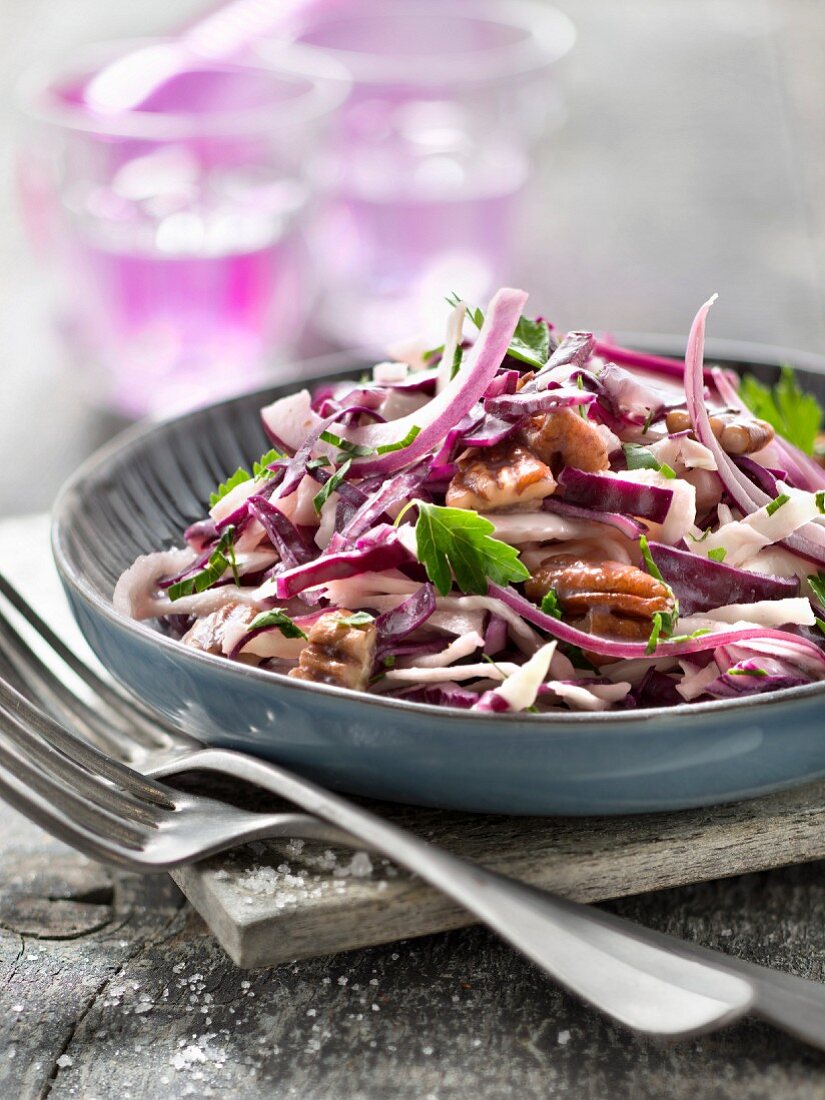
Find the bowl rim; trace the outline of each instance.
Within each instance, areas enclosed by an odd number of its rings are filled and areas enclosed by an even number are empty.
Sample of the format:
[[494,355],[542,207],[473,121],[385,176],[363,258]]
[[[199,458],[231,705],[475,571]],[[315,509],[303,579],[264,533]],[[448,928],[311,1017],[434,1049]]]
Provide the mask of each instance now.
[[[75,570],[63,538],[72,504],[82,492],[85,481],[118,456],[196,415],[216,412],[234,403],[260,397],[262,402],[276,389],[312,387],[331,375],[344,375],[373,351],[356,348],[297,363],[288,377],[187,412],[158,420],[143,420],[118,434],[88,457],[67,479],[58,491],[51,513],[51,549],[62,583],[110,622],[142,642],[150,641],[183,661],[193,661],[218,674],[271,686],[322,694],[345,701],[438,718],[446,723],[468,718],[468,710],[360,692],[338,686],[297,680],[279,672],[233,661],[181,645],[179,641],[150,627],[147,621],[134,620],[118,612],[96,587]],[[597,730],[606,725],[647,724],[652,733],[657,720],[667,716],[675,730],[690,716],[702,717],[805,700],[825,695],[825,680],[748,697],[616,711],[554,713],[548,714],[472,712],[472,720],[491,730],[502,721],[545,728],[550,735],[557,727],[580,726]],[[825,356],[754,343],[719,338],[707,341],[707,357],[732,364],[774,367],[789,361],[799,370],[825,376]],[[679,337],[616,333],[615,341],[636,350],[680,355],[685,341]]]

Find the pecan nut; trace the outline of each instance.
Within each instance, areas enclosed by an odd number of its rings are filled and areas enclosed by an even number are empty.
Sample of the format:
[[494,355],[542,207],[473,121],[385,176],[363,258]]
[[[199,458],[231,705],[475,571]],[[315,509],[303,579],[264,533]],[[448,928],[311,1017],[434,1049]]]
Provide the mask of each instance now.
[[[721,410],[709,416],[711,429],[725,452],[730,455],[749,455],[761,450],[775,439],[775,430],[770,424],[760,419],[739,413],[733,410]],[[671,409],[666,416],[666,425],[669,432],[674,433],[692,429],[691,420],[686,409]]]
[[551,589],[555,591],[560,609],[566,619],[583,630],[600,636],[643,639],[649,637],[653,615],[658,612],[666,613],[675,611],[675,600],[669,587],[643,570],[631,565],[614,561],[583,561],[562,556],[545,559],[525,586],[526,596],[538,603]]
[[569,408],[561,408],[551,412],[532,416],[521,432],[521,436],[531,451],[555,473],[566,465],[588,472],[599,472],[609,469],[608,448],[596,425]]
[[469,449],[457,462],[458,469],[447,489],[445,500],[447,506],[485,512],[522,507],[552,494],[557,486],[550,469],[523,445],[510,438],[492,447]]

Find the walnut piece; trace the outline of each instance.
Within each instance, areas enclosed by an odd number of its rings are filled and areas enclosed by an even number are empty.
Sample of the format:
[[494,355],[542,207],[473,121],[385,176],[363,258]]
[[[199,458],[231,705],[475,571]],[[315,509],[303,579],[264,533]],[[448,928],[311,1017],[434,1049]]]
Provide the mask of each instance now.
[[517,509],[550,495],[555,491],[556,484],[549,468],[523,445],[510,438],[491,448],[472,448],[457,460],[458,469],[447,490],[445,500],[446,506],[485,512],[491,512],[502,509]]
[[[731,410],[723,410],[709,415],[711,429],[725,452],[730,455],[748,455],[761,450],[775,438],[775,430],[770,424],[762,420]],[[666,425],[669,432],[674,433],[692,429],[692,425],[686,409],[673,409],[666,414]]]
[[561,408],[548,413],[534,415],[521,431],[521,437],[531,451],[555,473],[566,465],[588,472],[599,472],[609,469],[609,460],[607,446],[596,425],[569,408]]
[[564,556],[546,558],[525,585],[527,597],[538,603],[551,589],[555,591],[560,609],[567,621],[585,631],[605,637],[644,639],[650,635],[653,614],[657,612],[673,612],[676,603],[668,586],[643,570],[631,565],[614,561],[583,561]]
[[354,613],[344,608],[321,615],[310,627],[308,633],[308,643],[301,652],[298,666],[290,670],[288,676],[298,679],[341,686],[357,690],[365,690],[372,672],[375,656],[377,633],[374,623],[359,627],[350,626],[341,621]]

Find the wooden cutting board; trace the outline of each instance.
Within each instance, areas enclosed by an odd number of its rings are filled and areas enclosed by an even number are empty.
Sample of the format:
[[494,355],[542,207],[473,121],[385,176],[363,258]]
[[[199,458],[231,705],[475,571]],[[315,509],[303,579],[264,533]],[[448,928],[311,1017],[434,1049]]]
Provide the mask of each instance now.
[[[378,811],[434,842],[509,875],[577,900],[590,902],[825,857],[825,786],[823,782],[733,805],[673,813],[597,818],[517,818],[463,814],[381,805]],[[472,923],[472,918],[420,880],[390,866],[379,857],[356,857],[341,850],[331,853],[320,844],[295,845],[282,841],[261,843],[174,873],[173,878],[206,920],[221,944],[239,966],[258,967],[441,931]]]
[[[440,845],[510,875],[577,900],[590,902],[825,857],[825,781],[733,805],[673,813],[581,819],[561,818],[509,818],[380,805],[378,811]],[[172,875],[229,955],[239,966],[258,967],[441,931],[472,923],[468,915],[415,877],[393,867],[382,858],[331,850],[319,844],[282,841],[255,844],[176,872]],[[50,558],[47,520],[41,516],[0,522],[0,567],[82,656],[92,659],[70,616]]]

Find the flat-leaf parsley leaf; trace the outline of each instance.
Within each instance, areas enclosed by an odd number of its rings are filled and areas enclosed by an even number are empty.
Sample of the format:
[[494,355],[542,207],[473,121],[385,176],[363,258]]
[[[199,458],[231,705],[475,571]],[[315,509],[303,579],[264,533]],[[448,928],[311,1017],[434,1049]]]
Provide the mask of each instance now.
[[453,575],[458,586],[464,593],[485,594],[490,582],[503,585],[528,579],[530,574],[520,559],[516,549],[490,536],[496,528],[489,520],[473,511],[440,506],[417,500],[418,516],[415,527],[418,558],[441,596],[445,596],[451,590]]
[[754,415],[768,422],[786,439],[808,454],[812,454],[822,419],[823,411],[816,398],[800,389],[791,366],[783,366],[779,381],[771,390],[751,375],[746,375],[740,384],[739,396]]
[[[547,322],[540,320],[534,320],[521,316],[507,350],[508,355],[536,369],[540,369],[546,365],[550,356],[550,328]],[[480,308],[468,308],[467,315],[477,329],[481,329],[484,321],[484,313]],[[454,292],[446,301],[455,308],[462,301]]]

